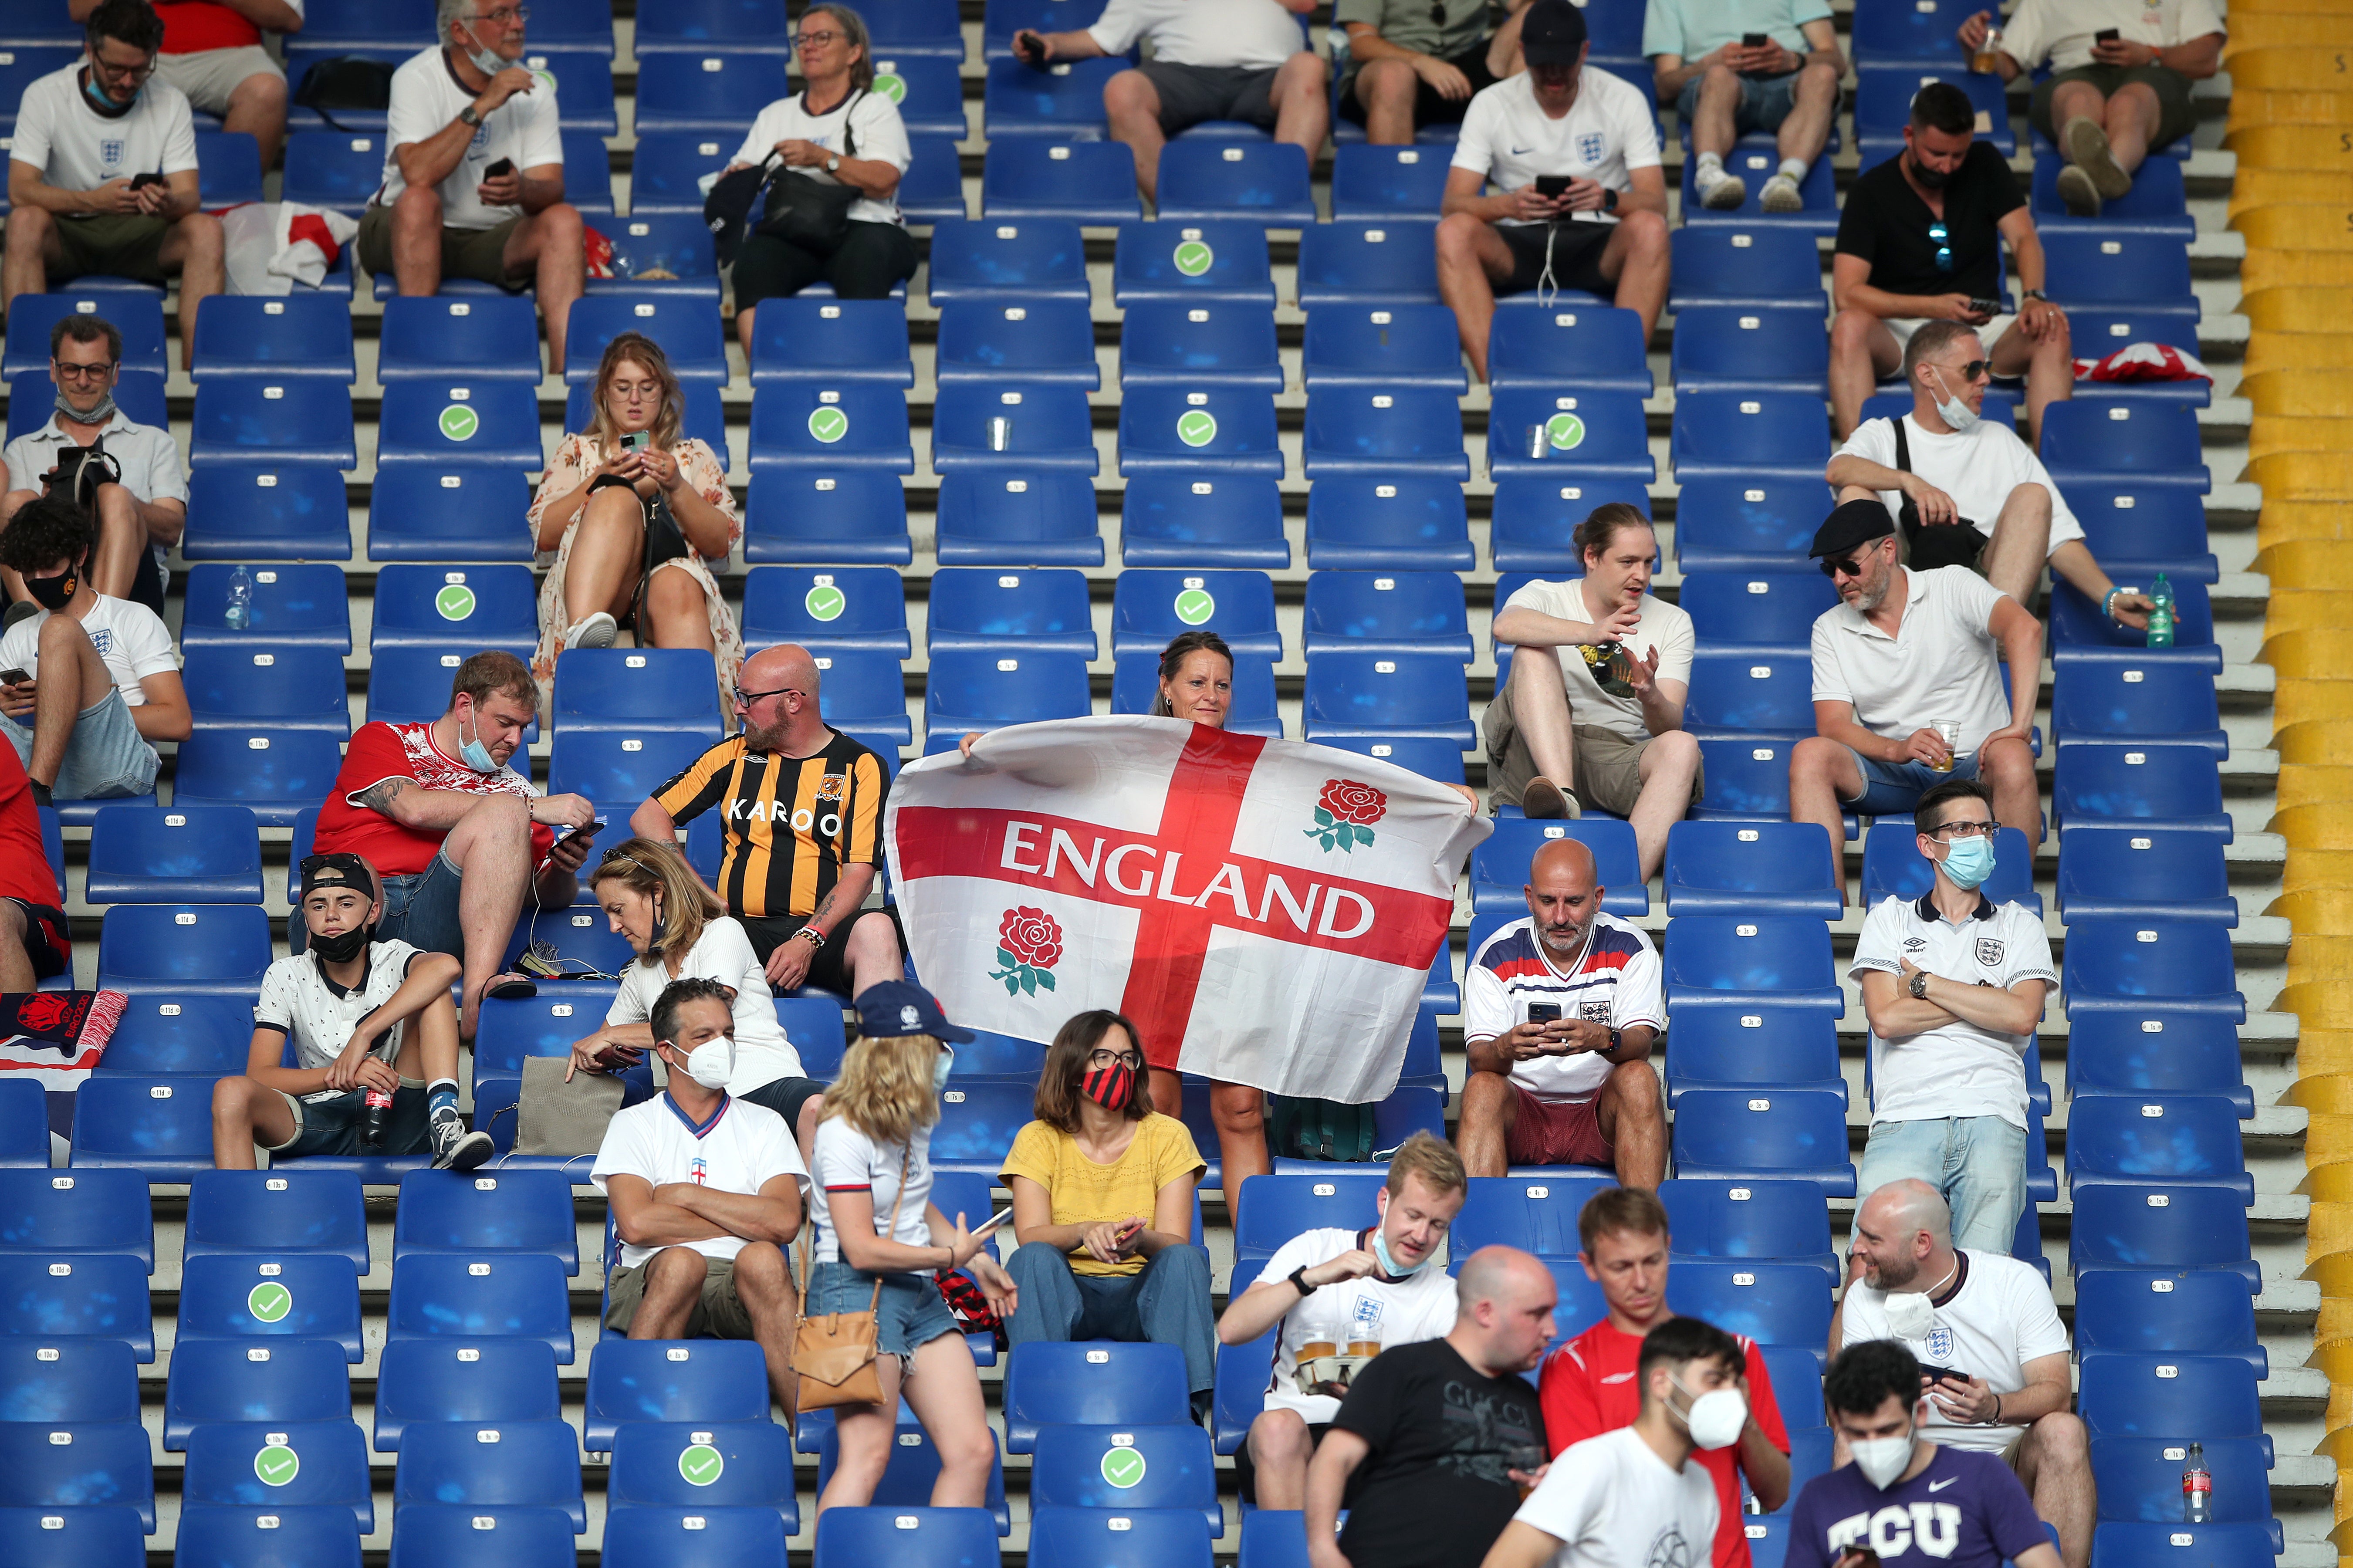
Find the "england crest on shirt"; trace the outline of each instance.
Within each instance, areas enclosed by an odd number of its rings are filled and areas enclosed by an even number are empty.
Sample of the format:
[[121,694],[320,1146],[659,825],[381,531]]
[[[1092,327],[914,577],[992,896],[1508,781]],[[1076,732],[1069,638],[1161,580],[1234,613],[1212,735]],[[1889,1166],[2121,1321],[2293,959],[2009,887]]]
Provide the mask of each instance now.
[[1933,1363],[1941,1364],[1947,1363],[1956,1347],[1956,1341],[1952,1330],[1940,1324],[1931,1330],[1926,1343],[1928,1358]]
[[1588,165],[1597,165],[1603,162],[1607,153],[1606,137],[1602,132],[1579,132],[1576,143],[1577,154],[1580,161]]
[[1981,937],[1975,941],[1975,955],[1982,967],[1990,968],[1998,967],[2001,963],[2006,945],[2000,940]]
[[120,167],[123,163],[126,150],[126,141],[119,138],[101,139],[100,147],[102,163],[109,168]]

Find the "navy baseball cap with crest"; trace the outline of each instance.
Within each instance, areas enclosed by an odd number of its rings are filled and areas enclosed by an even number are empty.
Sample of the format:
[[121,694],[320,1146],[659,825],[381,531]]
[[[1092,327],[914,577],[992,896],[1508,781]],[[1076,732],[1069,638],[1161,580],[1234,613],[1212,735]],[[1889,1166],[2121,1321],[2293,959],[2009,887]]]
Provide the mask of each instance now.
[[974,1031],[949,1024],[936,999],[922,986],[904,981],[885,981],[871,985],[854,998],[861,1037],[871,1038],[923,1035],[952,1043],[967,1043],[976,1037]]
[[1523,58],[1528,65],[1575,66],[1589,36],[1583,14],[1567,0],[1533,0],[1523,18],[1521,43]]

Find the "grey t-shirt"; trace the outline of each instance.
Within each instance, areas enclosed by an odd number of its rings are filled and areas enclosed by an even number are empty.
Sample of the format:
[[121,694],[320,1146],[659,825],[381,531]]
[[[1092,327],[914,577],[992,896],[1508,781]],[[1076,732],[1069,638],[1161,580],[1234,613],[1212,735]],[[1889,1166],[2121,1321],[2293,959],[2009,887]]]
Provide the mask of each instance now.
[[[1398,47],[1449,60],[1471,48],[1493,31],[1493,7],[1488,0],[1335,0],[1333,26],[1344,29],[1349,22],[1372,25],[1385,40]],[[1362,62],[1352,62],[1350,76]]]

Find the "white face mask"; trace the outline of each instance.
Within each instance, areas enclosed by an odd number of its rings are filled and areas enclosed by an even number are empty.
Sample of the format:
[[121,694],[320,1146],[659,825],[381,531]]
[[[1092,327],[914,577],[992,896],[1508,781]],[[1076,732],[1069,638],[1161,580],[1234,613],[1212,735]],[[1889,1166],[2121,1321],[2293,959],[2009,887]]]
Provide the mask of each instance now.
[[1926,1294],[1920,1291],[1890,1293],[1883,1300],[1889,1332],[1899,1340],[1917,1341],[1926,1339],[1935,1327],[1935,1314]]
[[1908,1434],[1901,1436],[1850,1441],[1850,1451],[1856,1465],[1874,1487],[1883,1491],[1900,1479],[1912,1462],[1915,1438]]
[[945,1093],[954,1068],[955,1056],[952,1048],[943,1047],[936,1058],[934,1068],[934,1090],[935,1095]]
[[470,62],[485,76],[494,78],[512,63],[484,46],[471,24],[460,22],[466,34],[473,42],[473,47],[466,52]]
[[[1738,1441],[1747,1420],[1748,1412],[1745,1398],[1736,1388],[1719,1388],[1695,1396],[1687,1413],[1681,1413],[1695,1447],[1712,1451],[1725,1448]],[[1672,1385],[1680,1392],[1690,1394],[1678,1380]]]
[[1939,416],[1955,433],[1965,433],[1979,423],[1979,415],[1966,404],[1945,390],[1945,382],[1941,367],[1930,366],[1936,374],[1936,384],[1943,395],[1936,399],[1936,405]]
[[712,1089],[724,1089],[732,1073],[734,1048],[733,1040],[723,1034],[687,1052],[685,1070],[700,1086]]

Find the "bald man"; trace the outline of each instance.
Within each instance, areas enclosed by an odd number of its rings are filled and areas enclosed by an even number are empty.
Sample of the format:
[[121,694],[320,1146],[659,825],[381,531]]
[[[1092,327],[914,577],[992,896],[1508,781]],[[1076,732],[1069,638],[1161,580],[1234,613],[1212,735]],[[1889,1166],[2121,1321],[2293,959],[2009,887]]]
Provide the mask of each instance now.
[[2036,1513],[2057,1531],[2065,1568],[2084,1568],[2090,1559],[2096,1500],[2084,1424],[2071,1412],[2070,1346],[2049,1286],[2031,1265],[1998,1252],[1952,1247],[1949,1207],[1934,1186],[1908,1178],[1882,1185],[1868,1195],[1856,1212],[1847,1293],[1831,1324],[1831,1352],[1869,1341],[1893,1339],[1921,1363],[1926,1415],[1920,1436],[1943,1446],[1999,1455],[2010,1465],[2033,1498]]
[[894,909],[863,909],[884,858],[881,823],[891,772],[878,752],[825,723],[819,711],[819,671],[807,650],[779,644],[744,660],[733,696],[742,732],[712,748],[654,793],[630,817],[634,833],[669,843],[683,824],[715,806],[721,813],[724,846],[714,894],[744,928],[777,995],[807,986],[849,997],[881,981],[902,979],[903,945]]
[[[1475,1568],[1514,1516],[1525,1487],[1533,1487],[1546,1471],[1547,1452],[1540,1405],[1523,1374],[1539,1363],[1555,1334],[1556,1282],[1544,1262],[1514,1248],[1498,1246],[1478,1249],[1461,1268],[1454,1327],[1444,1337],[1387,1350],[1359,1371],[1308,1468],[1304,1518],[1311,1568]],[[1335,1535],[1343,1500],[1350,1511],[1345,1532]]]
[[1533,858],[1524,893],[1530,915],[1493,932],[1472,954],[1463,985],[1463,1020],[1469,1070],[1457,1141],[1470,1175],[1501,1176],[1514,1164],[1577,1164],[1613,1168],[1623,1186],[1652,1191],[1664,1177],[1667,1141],[1662,1096],[1649,1057],[1664,1026],[1659,953],[1641,931],[1600,910],[1603,894],[1589,849],[1573,837],[1545,842]]

